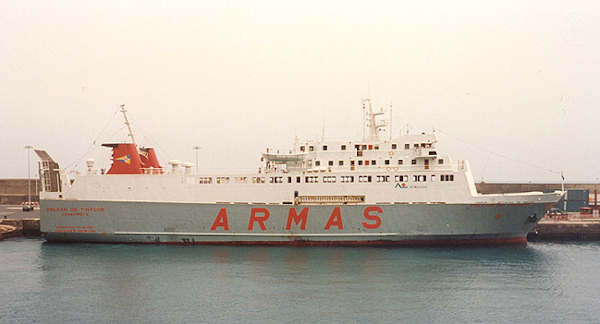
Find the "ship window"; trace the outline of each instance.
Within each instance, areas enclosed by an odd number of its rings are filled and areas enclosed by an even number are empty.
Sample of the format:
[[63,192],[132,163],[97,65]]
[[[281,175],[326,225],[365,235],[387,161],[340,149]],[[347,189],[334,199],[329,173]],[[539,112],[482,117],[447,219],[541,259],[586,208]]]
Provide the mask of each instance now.
[[373,145],[368,145],[368,149],[371,150],[373,149]]
[[352,176],[340,176],[340,181],[343,183],[350,183],[354,182],[354,177]]
[[334,161],[328,161],[328,165],[331,166],[335,165],[334,164]]
[[362,149],[365,150],[367,150],[367,145],[362,145]]
[[431,180],[432,182],[436,181],[436,176],[435,175],[431,175]]
[[358,163],[359,166],[362,166],[363,165],[363,161],[361,160],[359,160]]
[[372,181],[372,177],[370,176],[359,176],[359,182],[370,182]]
[[296,177],[296,183],[301,183],[301,177],[297,176],[299,177]]
[[362,157],[363,155],[363,151],[359,149],[357,152],[357,157]]
[[397,149],[397,144],[392,144],[391,149],[393,150]]
[[398,182],[408,182],[408,175],[396,175],[395,177],[395,181]]
[[334,176],[324,176],[323,178],[323,182],[326,183],[335,183],[336,181],[336,177]]
[[253,183],[264,183],[264,177],[253,177],[252,179]]
[[370,161],[369,160],[365,160],[365,165],[369,165],[370,163]]
[[389,182],[390,178],[390,176],[389,175],[385,175],[383,176],[377,176],[377,182]]
[[412,165],[416,165],[417,164],[417,160],[415,159],[414,158],[411,162]]
[[292,177],[288,177],[288,183],[292,183]]
[[283,183],[283,178],[281,177],[270,177],[270,183]]
[[320,166],[320,161],[315,161],[315,166]]
[[444,164],[444,159],[439,159],[438,162],[438,164],[441,164],[439,165]]
[[414,175],[413,177],[413,181],[416,182],[426,182],[426,176],[424,175]]
[[346,150],[346,145],[341,145],[341,150]]
[[403,165],[403,160],[399,159],[401,160],[398,160],[398,165]]
[[427,144],[425,143],[421,143],[421,148],[426,148],[427,146]]
[[326,151],[327,149],[327,145],[323,145],[322,149],[323,147],[323,151]]
[[316,176],[308,176],[306,177],[305,178],[305,183],[318,183],[318,178],[320,177]]
[[300,148],[301,152],[305,152],[305,146],[301,146]]
[[339,166],[343,166],[344,165],[344,161],[342,160],[341,160],[338,162]]
[[454,181],[454,176],[452,175],[442,175],[441,178],[442,181]]
[[309,151],[314,151],[314,146],[309,146]]
[[217,177],[217,183],[220,184],[229,183],[229,177]]
[[417,149],[419,148],[419,143],[414,143],[414,148]]
[[376,165],[376,160],[372,160],[371,163],[371,165]]
[[409,143],[405,143],[405,149],[410,149],[410,144]]
[[390,164],[390,160],[385,160],[384,164],[385,162],[385,165],[389,165]]
[[440,178],[441,181],[454,181],[454,175],[441,175]]
[[212,182],[212,178],[210,177],[200,177],[199,179],[199,183],[202,184],[211,184]]
[[377,145],[374,145],[374,149],[377,150],[379,150],[379,145],[375,144]]

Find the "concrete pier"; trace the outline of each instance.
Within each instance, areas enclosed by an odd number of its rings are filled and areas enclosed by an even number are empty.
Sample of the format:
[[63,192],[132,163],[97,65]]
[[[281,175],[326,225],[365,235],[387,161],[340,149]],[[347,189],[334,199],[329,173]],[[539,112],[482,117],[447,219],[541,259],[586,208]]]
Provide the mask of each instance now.
[[579,219],[575,218],[555,220],[543,218],[527,236],[528,240],[532,242],[543,241],[600,241],[600,219]]
[[0,205],[0,240],[12,237],[21,236],[40,236],[40,214],[39,207],[35,207],[33,211],[27,212],[23,212],[21,205]]
[[40,227],[40,218],[34,218],[12,219],[6,218],[8,219],[0,219],[0,240],[13,237],[22,236],[41,236]]

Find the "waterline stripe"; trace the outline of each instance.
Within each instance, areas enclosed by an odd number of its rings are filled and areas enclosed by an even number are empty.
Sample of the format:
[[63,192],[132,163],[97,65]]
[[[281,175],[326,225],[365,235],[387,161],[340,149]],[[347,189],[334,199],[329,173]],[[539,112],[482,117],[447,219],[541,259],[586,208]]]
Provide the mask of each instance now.
[[252,237],[370,237],[393,236],[399,235],[399,233],[343,233],[321,234],[300,234],[282,233],[278,234],[272,233],[238,233],[234,232],[230,233],[212,233],[208,232],[202,233],[170,232],[125,232],[119,231],[113,233],[116,235],[165,235],[188,236],[236,236],[241,237],[245,236]]

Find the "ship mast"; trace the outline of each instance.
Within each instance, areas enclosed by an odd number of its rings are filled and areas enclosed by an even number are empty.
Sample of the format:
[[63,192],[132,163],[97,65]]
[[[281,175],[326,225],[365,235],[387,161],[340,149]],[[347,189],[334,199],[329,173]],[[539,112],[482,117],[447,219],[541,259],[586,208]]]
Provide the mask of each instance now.
[[367,138],[366,136],[366,141],[380,141],[379,135],[379,129],[387,125],[383,122],[377,125],[376,116],[384,114],[383,110],[377,113],[373,112],[372,106],[370,98],[365,98],[367,99],[363,99],[363,104],[368,102],[368,108],[366,122],[367,120],[369,131]]
[[121,107],[121,112],[123,113],[125,121],[126,126],[127,125],[129,131],[129,135],[131,138],[133,143],[137,148],[137,144],[133,133],[131,128],[130,123],[126,114],[126,111],[124,107],[125,105],[123,104],[119,107]]

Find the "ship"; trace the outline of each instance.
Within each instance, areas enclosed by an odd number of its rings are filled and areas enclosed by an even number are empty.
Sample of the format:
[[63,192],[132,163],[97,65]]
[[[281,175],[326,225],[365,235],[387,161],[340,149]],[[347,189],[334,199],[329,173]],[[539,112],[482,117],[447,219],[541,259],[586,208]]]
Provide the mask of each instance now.
[[302,140],[295,138],[293,149],[285,151],[268,149],[261,154],[261,166],[253,172],[195,173],[192,164],[170,159],[165,167],[159,163],[154,149],[141,147],[136,143],[125,109],[121,107],[131,138],[129,142],[101,144],[112,150],[112,163],[108,171],[95,169],[93,159],[87,159],[87,172],[75,175],[73,179],[44,150],[37,150],[41,183],[40,202],[41,233],[48,242],[85,242],[108,243],[327,246],[351,246],[527,244],[526,236],[546,213],[563,196],[563,191],[492,194],[478,194],[467,160],[455,160],[437,151],[438,133],[401,134],[396,138],[383,139],[381,135],[387,124],[382,118],[383,110],[375,112],[369,99],[363,99],[364,123],[362,140],[330,141],[324,139]]

